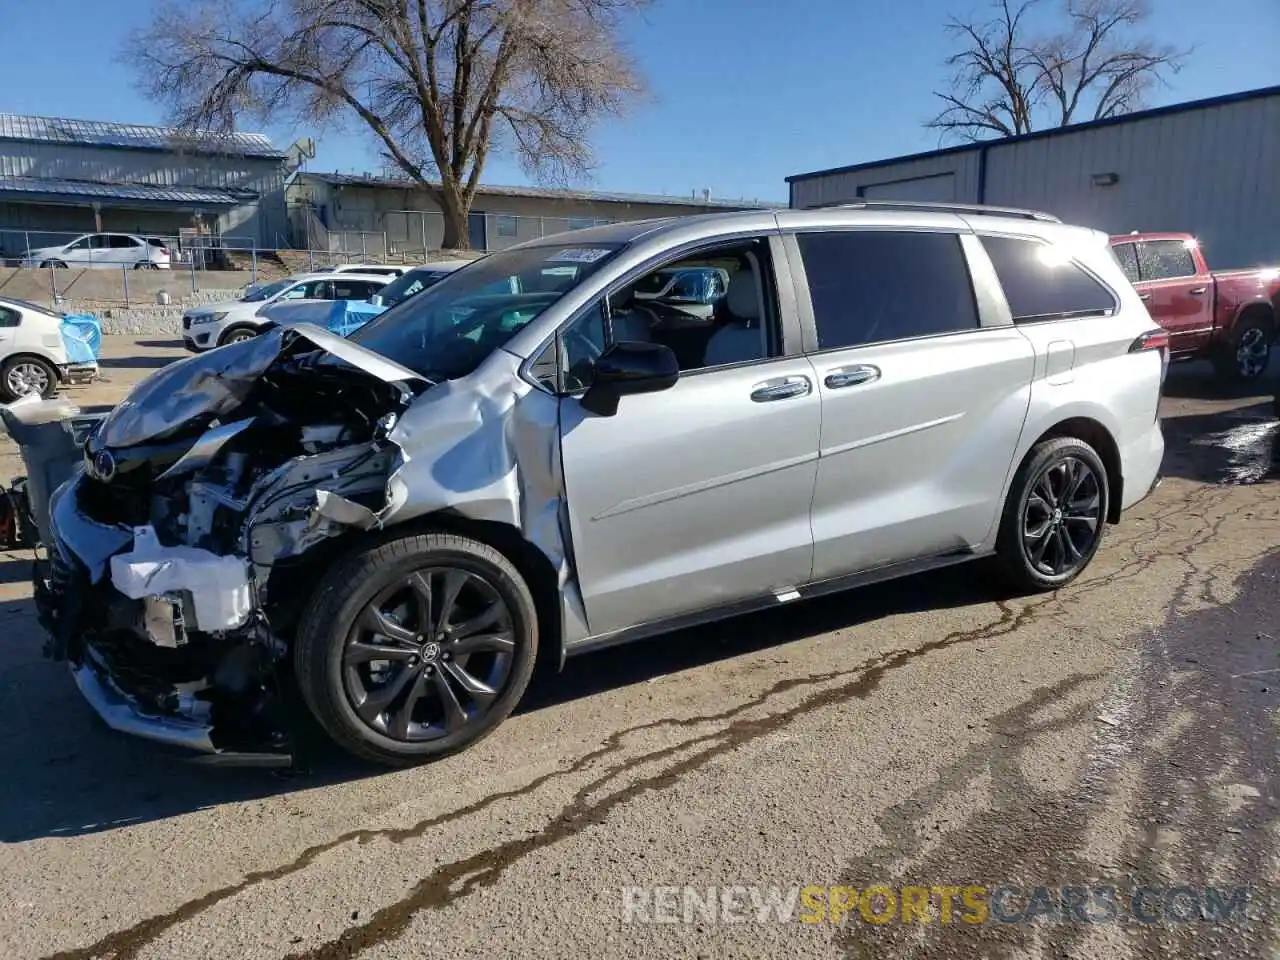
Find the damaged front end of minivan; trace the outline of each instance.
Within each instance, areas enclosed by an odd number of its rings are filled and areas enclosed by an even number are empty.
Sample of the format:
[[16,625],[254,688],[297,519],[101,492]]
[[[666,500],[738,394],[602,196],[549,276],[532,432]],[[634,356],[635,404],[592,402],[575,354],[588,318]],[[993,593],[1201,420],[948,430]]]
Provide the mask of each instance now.
[[[85,446],[84,463],[50,500],[48,559],[38,564],[34,594],[52,658],[70,661],[80,692],[111,728],[235,762],[289,762],[293,727],[285,702],[293,632],[327,565],[354,538],[446,508],[475,519],[506,523],[534,543],[563,581],[567,574],[561,487],[554,449],[555,422],[522,424],[519,397],[463,395],[447,381],[436,384],[369,350],[310,325],[297,325],[175,363],[154,373],[100,423]],[[448,454],[474,449],[451,467]],[[540,448],[517,456],[522,443]]]

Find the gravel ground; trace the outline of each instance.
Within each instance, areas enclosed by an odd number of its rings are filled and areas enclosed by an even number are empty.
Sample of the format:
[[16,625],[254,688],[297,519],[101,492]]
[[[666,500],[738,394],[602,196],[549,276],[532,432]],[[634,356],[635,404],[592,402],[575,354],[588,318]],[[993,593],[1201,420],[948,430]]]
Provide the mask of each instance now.
[[[204,958],[647,957],[1274,957],[1280,940],[1269,887],[1277,881],[1276,706],[1280,680],[1280,434],[1267,396],[1223,396],[1201,368],[1175,367],[1163,411],[1169,447],[1165,484],[1110,532],[1089,572],[1066,590],[1036,597],[1003,596],[983,565],[970,565],[581,657],[559,674],[539,677],[520,712],[474,750],[424,768],[385,773],[325,755],[304,775],[194,767],[101,729],[78,698],[64,667],[42,660],[22,556],[0,564],[0,771],[0,957],[168,960]],[[103,366],[111,381],[69,395],[82,404],[115,403],[138,377],[181,352],[172,343],[109,337]],[[925,887],[924,922],[902,922],[907,887]],[[784,905],[802,889],[787,923],[752,901],[775,893]],[[12,443],[3,440],[0,473],[17,471]],[[1232,910],[1234,890],[1245,887],[1246,906]]]

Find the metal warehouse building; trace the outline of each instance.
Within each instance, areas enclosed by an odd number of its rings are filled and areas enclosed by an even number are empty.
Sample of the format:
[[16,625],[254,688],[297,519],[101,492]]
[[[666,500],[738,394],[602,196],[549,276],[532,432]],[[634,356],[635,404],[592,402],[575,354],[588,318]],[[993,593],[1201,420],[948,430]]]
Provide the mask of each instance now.
[[[335,249],[382,254],[380,249],[359,246],[363,243],[386,244],[388,254],[421,255],[423,251],[440,249],[444,230],[443,216],[435,199],[418,184],[404,179],[355,175],[301,172],[291,180],[287,192],[295,245],[318,249]],[[714,198],[708,192],[686,196],[645,195],[529,186],[479,185],[468,219],[469,241],[473,250],[494,251],[534,238],[608,222],[770,207],[757,201]]]
[[1114,234],[1134,231],[1185,231],[1198,235],[1213,268],[1280,264],[1280,90],[1277,86],[1012,137],[789,177],[791,207],[804,208],[865,199],[948,201],[1024,207],[1048,211],[1067,221],[1091,226]]
[[246,133],[190,135],[172,128],[0,114],[0,243],[16,247],[15,236],[29,233],[33,242],[40,234],[57,231],[138,233],[172,237],[187,229],[256,241],[261,246],[274,246],[288,231],[284,197],[287,157],[262,134]]

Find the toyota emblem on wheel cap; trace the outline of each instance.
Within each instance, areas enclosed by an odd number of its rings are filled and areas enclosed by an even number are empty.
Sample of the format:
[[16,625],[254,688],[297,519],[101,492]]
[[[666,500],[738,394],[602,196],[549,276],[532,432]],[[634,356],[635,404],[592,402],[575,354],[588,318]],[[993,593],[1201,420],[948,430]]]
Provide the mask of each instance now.
[[103,449],[94,456],[92,462],[92,471],[95,477],[102,481],[110,481],[115,474],[117,467],[115,458],[109,450]]

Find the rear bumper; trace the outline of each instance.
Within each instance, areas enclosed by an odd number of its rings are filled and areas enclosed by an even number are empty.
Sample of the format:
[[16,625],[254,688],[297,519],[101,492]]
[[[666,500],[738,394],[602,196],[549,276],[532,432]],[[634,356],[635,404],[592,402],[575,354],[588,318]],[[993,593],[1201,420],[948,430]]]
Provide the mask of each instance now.
[[1120,449],[1121,469],[1124,480],[1121,509],[1126,510],[1146,499],[1161,482],[1161,470],[1165,449],[1163,434],[1158,420],[1136,440]]

